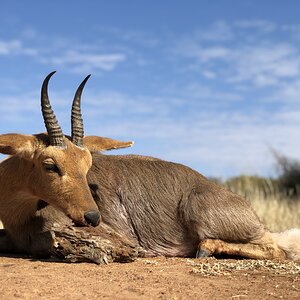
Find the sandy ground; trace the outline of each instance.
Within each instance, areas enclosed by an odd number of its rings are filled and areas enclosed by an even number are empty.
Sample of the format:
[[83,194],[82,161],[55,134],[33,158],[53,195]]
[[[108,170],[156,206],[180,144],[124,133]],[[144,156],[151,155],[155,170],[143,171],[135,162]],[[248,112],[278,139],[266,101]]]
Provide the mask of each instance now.
[[28,258],[0,257],[0,299],[147,299],[300,299],[300,265],[291,262],[279,263],[265,261],[237,260],[232,260],[167,258],[139,259],[133,263],[98,265],[85,263],[77,264],[69,264],[50,261],[39,261]]

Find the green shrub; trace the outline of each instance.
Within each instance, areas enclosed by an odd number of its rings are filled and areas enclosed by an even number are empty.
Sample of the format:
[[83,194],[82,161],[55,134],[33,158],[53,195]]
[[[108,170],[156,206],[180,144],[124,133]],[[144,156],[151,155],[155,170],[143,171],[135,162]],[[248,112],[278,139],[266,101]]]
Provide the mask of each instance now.
[[286,196],[290,197],[295,198],[300,196],[300,162],[296,160],[288,158],[285,156],[273,150],[273,154],[276,160],[277,168],[279,174],[278,178],[278,182],[280,190],[281,193]]

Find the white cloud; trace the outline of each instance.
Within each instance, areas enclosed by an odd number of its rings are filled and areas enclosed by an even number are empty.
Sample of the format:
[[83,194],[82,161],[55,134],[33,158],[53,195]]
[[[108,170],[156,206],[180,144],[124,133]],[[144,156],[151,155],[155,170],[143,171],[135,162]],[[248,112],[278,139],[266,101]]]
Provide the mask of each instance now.
[[[268,149],[268,145],[280,150],[286,155],[300,159],[299,149],[300,107],[286,107],[271,114],[269,111],[222,111],[209,108],[205,109],[197,109],[196,92],[211,102],[218,94],[223,95],[220,91],[205,90],[193,83],[182,92],[186,95],[181,98],[148,96],[142,95],[134,97],[120,92],[107,91],[86,95],[83,102],[83,112],[86,134],[94,134],[129,140],[136,140],[136,145],[127,152],[158,156],[167,160],[184,163],[207,175],[216,176],[236,175],[242,173],[259,173],[268,176],[273,170],[273,159]],[[7,132],[7,128],[14,131],[23,132],[24,126],[31,122],[34,126],[34,132],[45,131],[40,112],[38,92],[32,92],[19,97],[8,97],[2,94],[0,99],[5,99],[0,107],[0,112],[2,116],[0,123],[1,132]],[[51,92],[52,104],[61,125],[68,134],[70,125],[70,101],[65,94]]]
[[300,71],[300,54],[295,47],[288,44],[277,44],[248,46],[236,49],[232,53],[229,67],[233,69],[230,80],[237,81],[243,81],[248,80],[259,86],[263,86],[277,84],[278,80],[292,78],[299,75]]
[[205,41],[209,42],[216,41],[220,42],[221,41],[226,41],[230,40],[234,37],[234,33],[230,25],[227,23],[223,21],[219,21],[214,23],[207,29],[196,30],[194,37],[195,38],[199,41]]
[[[297,78],[300,72],[300,55],[299,46],[287,36],[277,40],[267,34],[278,30],[279,26],[258,21],[248,22],[244,21],[236,24],[231,24],[223,22],[215,23],[207,30],[203,29],[197,31],[192,35],[179,40],[173,54],[177,60],[171,61],[162,48],[157,48],[153,51],[139,52],[141,48],[128,49],[128,44],[123,47],[106,47],[99,43],[80,45],[63,38],[56,43],[50,43],[49,48],[37,47],[37,53],[24,46],[26,42],[16,39],[0,43],[0,55],[10,55],[36,53],[34,59],[47,65],[55,65],[62,69],[83,73],[111,71],[133,58],[141,59],[145,78],[154,78],[153,73],[162,70],[162,81],[155,84],[155,90],[150,88],[152,83],[146,84],[149,88],[146,96],[140,89],[132,94],[118,90],[96,92],[92,90],[84,97],[83,106],[86,133],[136,140],[136,144],[129,152],[158,156],[168,160],[178,161],[189,165],[207,175],[222,176],[244,173],[257,173],[264,174],[271,172],[273,160],[268,149],[268,144],[289,156],[300,158],[299,150],[300,106],[300,82]],[[20,132],[30,123],[34,131],[44,130],[38,102],[39,91],[18,97],[0,95],[1,102],[0,111],[2,117],[0,121],[1,131],[6,131],[8,127]],[[50,95],[53,100],[53,107],[62,126],[68,133],[70,125],[70,96],[58,91]],[[135,45],[141,45],[145,36],[132,33],[123,38]],[[143,47],[155,47],[171,41],[167,39],[158,43],[144,43]],[[187,73],[172,72],[178,61]],[[31,39],[37,33],[28,31],[26,38]],[[187,63],[193,68],[186,68]],[[115,35],[121,35],[122,30]],[[263,33],[263,39],[258,35]]]
[[0,55],[28,55],[33,56],[37,54],[37,50],[36,49],[24,47],[21,40],[16,39],[14,40],[0,40]]
[[120,40],[121,40],[135,44],[148,47],[157,47],[160,42],[160,41],[157,37],[152,34],[148,32],[136,30],[130,30],[123,28],[122,29],[115,27],[102,26],[97,28],[101,33],[102,35],[105,34],[116,37]]
[[198,41],[196,36],[195,39],[189,38],[185,38],[181,40],[177,43],[177,47],[171,51],[182,56],[194,59],[198,62],[205,63],[215,60],[227,60],[229,57],[231,52],[230,48],[226,47],[222,45],[210,46],[203,46],[206,44]]
[[14,40],[10,41],[0,41],[0,55],[6,55],[18,52],[21,48],[21,42],[18,40]]
[[[222,92],[218,91],[214,94],[210,89],[201,90],[201,86],[193,85],[182,92],[186,94],[183,98],[176,99],[172,98],[160,98],[148,96],[141,96],[136,98],[120,93],[112,92],[95,95],[85,101],[86,108],[84,111],[86,132],[90,134],[97,134],[120,138],[124,140],[132,139],[136,141],[136,145],[127,152],[158,156],[164,159],[184,163],[207,175],[214,176],[220,176],[237,175],[242,173],[251,174],[272,175],[274,160],[269,150],[269,146],[278,149],[288,156],[300,159],[299,149],[300,107],[292,107],[288,106],[271,113],[267,110],[256,109],[248,111],[222,111],[213,109],[206,104],[207,109],[199,109],[194,98],[197,92],[207,99],[206,103],[214,99],[219,92],[222,97]],[[191,98],[187,98],[189,93]]]
[[95,116],[99,115],[103,116],[121,116],[125,113],[126,115],[131,117],[135,116],[141,118],[146,117],[150,115],[163,116],[167,116],[173,110],[181,106],[184,106],[185,104],[184,100],[178,97],[150,96],[141,95],[137,95],[131,96],[120,92],[114,91],[103,91],[103,92],[92,94],[90,98],[85,99],[85,103],[87,107],[87,111],[89,115]]
[[202,70],[202,72],[201,72],[204,77],[210,79],[215,79],[217,75],[214,71],[208,70]]
[[300,100],[300,80],[296,79],[297,80],[292,80],[287,82],[281,83],[278,87],[274,92],[271,92],[271,95],[267,98],[271,101],[275,101],[283,103],[283,105],[291,105],[298,107],[300,106],[299,98]]
[[[236,93],[232,92],[224,91],[220,88],[218,89],[214,89],[212,88],[208,85],[201,84],[198,82],[190,82],[190,83],[183,87],[179,90],[173,92],[185,97],[186,98],[199,99],[204,100],[205,106],[210,105],[211,107],[212,103],[212,102],[206,100],[213,100],[217,102],[221,101],[228,104],[229,103],[235,101],[241,100],[242,98],[240,94],[241,93]],[[220,105],[219,103],[216,105]]]
[[[127,60],[129,51],[127,50],[120,51],[112,50],[115,47],[104,47],[102,42],[97,41],[93,43],[86,43],[82,44],[66,37],[53,37],[45,40],[44,37],[35,30],[31,28],[25,28],[20,34],[19,38],[4,40],[0,40],[0,56],[18,55],[21,56],[29,56],[33,58],[33,62],[36,62],[48,65],[52,68],[56,66],[67,69],[72,72],[81,73],[103,71],[112,71],[121,63]],[[34,46],[27,47],[29,44]]]
[[82,52],[71,50],[66,52],[60,56],[55,56],[50,58],[50,62],[55,65],[68,66],[74,70],[82,72],[97,70],[110,71],[114,69],[120,63],[126,60],[126,55],[121,53],[100,54],[98,53]]
[[269,150],[269,146],[279,149],[286,155],[300,159],[299,146],[300,110],[296,111],[284,111],[273,114],[266,112],[248,114],[247,112],[242,113],[203,111],[182,115],[178,118],[170,118],[168,114],[164,116],[159,116],[152,112],[139,117],[135,116],[126,119],[121,114],[113,118],[106,119],[102,118],[92,119],[86,111],[86,128],[89,133],[116,137],[117,136],[125,140],[132,139],[138,143],[129,152],[141,154],[141,148],[143,154],[153,155],[168,160],[180,162],[188,165],[207,175],[214,176],[220,176],[237,175],[243,173],[269,175],[274,171],[273,166],[274,160]]
[[[217,78],[225,78],[224,81],[233,82],[249,82],[258,87],[272,86],[277,85],[280,80],[289,80],[300,76],[300,52],[298,44],[291,37],[287,36],[282,40],[278,41],[267,35],[276,30],[281,30],[275,24],[265,21],[244,21],[237,22],[235,26],[231,26],[231,38],[230,42],[226,39],[216,39],[209,42],[199,39],[199,34],[197,30],[191,35],[180,38],[177,42],[177,46],[171,50],[178,57],[184,58],[189,67],[184,69],[189,71],[193,70],[201,74],[206,78],[214,79]],[[215,34],[215,30],[208,28],[206,32],[207,36]],[[263,39],[256,34],[258,32],[262,32],[266,35]],[[237,28],[241,31],[238,35]],[[226,28],[223,22],[222,28]],[[254,27],[256,32],[252,31]]]

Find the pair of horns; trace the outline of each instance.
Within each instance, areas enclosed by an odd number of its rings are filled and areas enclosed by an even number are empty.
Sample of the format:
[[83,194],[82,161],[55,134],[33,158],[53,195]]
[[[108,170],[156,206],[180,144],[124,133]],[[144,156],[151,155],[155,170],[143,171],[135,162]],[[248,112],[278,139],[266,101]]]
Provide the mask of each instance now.
[[[50,145],[63,148],[65,147],[64,139],[64,135],[53,111],[49,100],[48,93],[48,82],[52,76],[56,71],[49,74],[45,79],[42,86],[41,93],[41,107],[45,125],[49,136]],[[71,117],[71,132],[72,142],[79,147],[83,147],[83,138],[84,136],[83,123],[80,104],[81,104],[81,97],[83,89],[87,81],[91,75],[88,75],[82,82],[78,88],[75,94],[72,106]]]

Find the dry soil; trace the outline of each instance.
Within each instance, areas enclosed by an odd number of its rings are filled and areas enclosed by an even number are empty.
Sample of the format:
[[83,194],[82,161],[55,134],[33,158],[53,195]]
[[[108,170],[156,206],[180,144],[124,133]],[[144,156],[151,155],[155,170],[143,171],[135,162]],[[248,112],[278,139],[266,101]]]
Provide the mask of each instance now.
[[300,264],[289,262],[281,262],[242,260],[232,260],[169,258],[162,258],[140,259],[131,263],[113,263],[106,265],[98,265],[86,263],[70,264],[51,261],[39,261],[28,258],[6,257],[1,256],[0,261],[0,299],[148,299],[300,299]]

